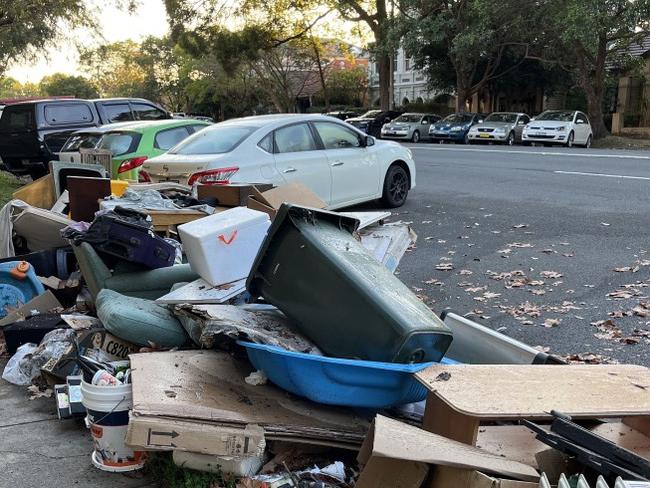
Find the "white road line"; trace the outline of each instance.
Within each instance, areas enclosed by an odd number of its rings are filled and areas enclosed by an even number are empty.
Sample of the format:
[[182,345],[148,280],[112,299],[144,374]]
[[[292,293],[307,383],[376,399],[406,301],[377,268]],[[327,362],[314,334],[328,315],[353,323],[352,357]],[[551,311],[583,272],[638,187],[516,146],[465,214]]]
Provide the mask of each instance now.
[[563,171],[554,171],[554,173],[559,174],[575,175],[584,176],[591,176],[602,177],[623,179],[642,180],[650,180],[650,177],[635,176],[623,175],[610,174],[596,173],[583,172]]
[[631,159],[650,160],[650,155],[604,154],[600,154],[589,152],[585,153],[565,152],[532,151],[518,150],[510,150],[467,148],[440,147],[408,145],[409,149],[436,151],[450,151],[473,152],[492,153],[519,154],[543,156],[581,157],[598,158],[627,159]]

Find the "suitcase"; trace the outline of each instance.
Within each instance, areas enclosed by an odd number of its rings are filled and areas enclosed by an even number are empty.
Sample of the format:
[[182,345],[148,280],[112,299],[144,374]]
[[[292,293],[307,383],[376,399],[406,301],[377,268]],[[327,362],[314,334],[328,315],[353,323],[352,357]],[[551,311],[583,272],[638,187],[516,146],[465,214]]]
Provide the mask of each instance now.
[[95,218],[84,240],[90,243],[98,251],[152,269],[173,266],[176,256],[176,248],[170,243],[155,234],[153,230],[145,225],[124,219],[112,212]]
[[328,355],[336,357],[400,363],[413,363],[442,360],[452,340],[452,334],[448,327],[403,283],[370,254],[352,235],[360,221],[336,213],[284,204],[279,210],[257,256],[247,283],[247,290],[255,297],[262,296],[295,322],[296,328]]

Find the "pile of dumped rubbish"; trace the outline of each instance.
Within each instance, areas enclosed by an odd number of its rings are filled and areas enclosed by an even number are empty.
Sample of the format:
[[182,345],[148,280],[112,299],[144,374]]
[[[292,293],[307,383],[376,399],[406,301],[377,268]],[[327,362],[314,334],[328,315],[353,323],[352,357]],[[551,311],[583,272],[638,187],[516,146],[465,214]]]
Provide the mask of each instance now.
[[223,473],[241,487],[429,487],[650,487],[650,370],[632,365],[570,365],[448,310],[438,316],[394,275],[400,260],[417,240],[407,223],[387,223],[390,212],[331,212],[307,187],[246,184],[187,187],[173,183],[117,185],[105,178],[52,170],[51,174],[20,189],[0,213],[4,236],[0,236],[0,325],[10,357],[1,377],[13,384],[54,391],[52,405],[62,422],[82,416],[95,443],[89,462],[104,471],[123,472],[143,468],[150,452],[169,451],[177,465],[190,469]]

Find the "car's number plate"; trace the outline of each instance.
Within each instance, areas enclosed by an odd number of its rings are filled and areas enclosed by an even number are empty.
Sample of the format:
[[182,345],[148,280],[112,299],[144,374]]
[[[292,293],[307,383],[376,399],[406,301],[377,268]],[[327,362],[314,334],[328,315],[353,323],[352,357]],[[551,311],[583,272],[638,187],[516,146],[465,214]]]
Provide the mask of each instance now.
[[480,135],[479,133],[479,137],[484,138],[489,138],[490,136],[490,135],[485,133],[481,133]]
[[537,137],[543,137],[547,135],[543,132],[540,132],[532,134]]

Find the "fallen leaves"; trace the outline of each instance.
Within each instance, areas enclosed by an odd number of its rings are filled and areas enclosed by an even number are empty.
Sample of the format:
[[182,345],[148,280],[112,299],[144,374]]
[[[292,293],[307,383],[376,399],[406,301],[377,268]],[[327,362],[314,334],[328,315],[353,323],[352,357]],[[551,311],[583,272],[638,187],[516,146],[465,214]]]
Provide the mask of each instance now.
[[638,266],[633,266],[635,267],[629,266],[625,267],[614,268],[613,271],[618,272],[629,272],[636,273],[641,268]]
[[560,273],[555,271],[543,271],[539,273],[540,276],[544,278],[555,279],[563,277],[564,276]]
[[544,320],[543,325],[546,328],[550,328],[555,327],[559,325],[561,321],[561,319],[554,319],[548,318]]
[[436,271],[437,270],[444,271],[450,271],[454,269],[454,268],[452,263],[439,263],[439,264],[435,266]]
[[617,300],[623,299],[627,299],[632,298],[636,294],[632,291],[631,291],[624,289],[618,289],[613,292],[609,293],[605,296],[613,298]]
[[592,364],[615,364],[619,362],[606,356],[589,352],[585,353],[581,353],[573,354],[569,355],[564,358],[567,362],[571,363]]
[[508,247],[513,248],[530,248],[534,247],[534,245],[530,243],[526,243],[514,242],[515,243],[511,243],[507,244]]
[[528,224],[515,224],[517,225],[513,225],[512,228],[516,229],[527,228],[528,226]]
[[473,273],[472,271],[465,269],[463,269],[458,272],[459,275],[472,275]]

